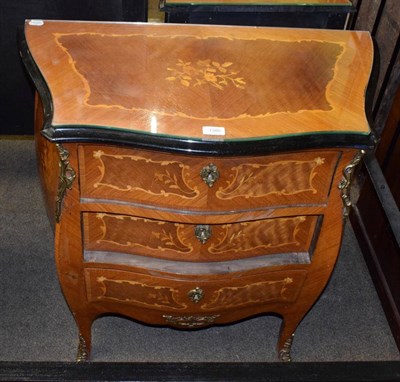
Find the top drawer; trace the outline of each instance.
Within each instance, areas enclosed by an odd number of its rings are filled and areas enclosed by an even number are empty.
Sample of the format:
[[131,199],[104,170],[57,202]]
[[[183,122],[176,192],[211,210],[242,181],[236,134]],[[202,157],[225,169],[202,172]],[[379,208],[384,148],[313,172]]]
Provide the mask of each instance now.
[[341,152],[328,150],[253,157],[199,157],[121,148],[109,146],[80,145],[79,150],[79,164],[81,191],[81,197],[85,199],[97,199],[147,204],[176,209],[226,211],[236,211],[273,206],[288,206],[325,203],[327,199],[333,175]]

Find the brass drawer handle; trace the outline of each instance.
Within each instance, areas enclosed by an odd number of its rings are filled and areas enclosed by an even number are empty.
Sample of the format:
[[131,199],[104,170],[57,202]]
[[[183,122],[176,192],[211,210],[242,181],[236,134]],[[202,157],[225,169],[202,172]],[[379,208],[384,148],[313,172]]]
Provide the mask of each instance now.
[[195,235],[197,239],[202,243],[200,244],[205,244],[211,236],[212,235],[212,231],[210,226],[208,225],[197,225],[195,228]]
[[203,290],[201,288],[197,287],[188,292],[188,296],[192,302],[197,303],[203,298],[204,294]]
[[200,175],[203,181],[210,187],[212,187],[215,182],[219,179],[220,174],[218,169],[216,165],[215,165],[211,163],[207,166],[203,167],[200,173]]

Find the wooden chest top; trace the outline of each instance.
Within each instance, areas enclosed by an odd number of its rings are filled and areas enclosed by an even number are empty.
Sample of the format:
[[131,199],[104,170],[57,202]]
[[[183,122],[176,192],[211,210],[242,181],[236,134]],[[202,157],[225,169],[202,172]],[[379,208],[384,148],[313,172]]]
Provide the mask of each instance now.
[[371,132],[365,114],[365,93],[369,78],[373,59],[373,46],[368,32],[191,25],[51,21],[32,20],[26,22],[25,33],[28,49],[48,88],[52,105],[50,125],[53,132],[68,126],[70,132],[89,126],[98,130],[132,132],[197,140],[215,138],[226,141],[258,140],[301,135],[336,133],[366,136]]

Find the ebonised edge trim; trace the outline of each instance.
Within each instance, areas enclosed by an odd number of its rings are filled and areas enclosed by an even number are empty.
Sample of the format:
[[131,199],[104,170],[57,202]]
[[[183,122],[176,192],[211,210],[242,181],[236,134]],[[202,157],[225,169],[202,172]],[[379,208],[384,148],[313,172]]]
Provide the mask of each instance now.
[[[50,91],[39,69],[31,56],[22,26],[18,31],[18,47],[23,62],[38,92],[44,106],[44,123],[42,135],[50,141],[54,143],[98,143],[113,144],[144,149],[148,149],[181,154],[230,156],[259,155],[318,148],[353,148],[371,150],[375,147],[376,141],[375,135],[371,129],[371,134],[343,133],[312,133],[265,139],[255,139],[232,141],[198,140],[188,138],[165,136],[156,136],[149,133],[86,126],[80,129],[78,125],[71,126],[67,125],[56,127],[52,125],[53,105]],[[367,89],[367,94],[370,93],[371,80]]]
[[44,123],[43,130],[46,130],[50,128],[53,114],[53,105],[48,86],[35,62],[32,57],[25,37],[24,28],[19,26],[17,29],[17,36],[18,48],[20,56],[24,65],[38,92],[43,104],[44,112]]

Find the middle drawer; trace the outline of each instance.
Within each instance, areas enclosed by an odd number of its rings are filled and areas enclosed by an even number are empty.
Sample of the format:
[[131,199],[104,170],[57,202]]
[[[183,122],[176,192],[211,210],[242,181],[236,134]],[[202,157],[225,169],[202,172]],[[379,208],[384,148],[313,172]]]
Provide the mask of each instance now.
[[101,252],[104,262],[115,262],[116,254],[120,253],[178,261],[222,261],[276,254],[294,253],[300,256],[311,256],[312,249],[318,234],[320,217],[316,216],[296,216],[266,219],[226,224],[200,225],[178,223],[117,214],[86,212],[83,216],[84,238],[84,252]]

